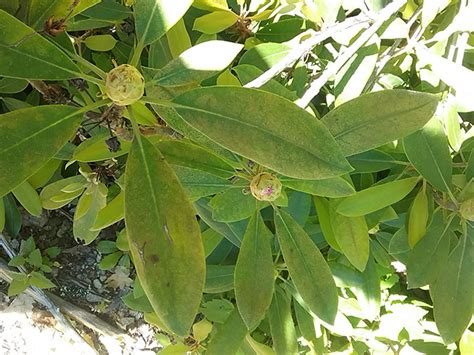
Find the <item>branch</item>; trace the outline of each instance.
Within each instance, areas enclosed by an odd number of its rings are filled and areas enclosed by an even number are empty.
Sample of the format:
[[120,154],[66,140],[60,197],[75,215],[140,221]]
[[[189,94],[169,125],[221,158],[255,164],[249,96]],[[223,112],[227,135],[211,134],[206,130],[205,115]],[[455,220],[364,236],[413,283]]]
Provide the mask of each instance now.
[[353,44],[349,47],[338,57],[336,61],[327,66],[323,73],[313,82],[310,85],[308,89],[301,99],[297,101],[298,105],[303,108],[307,107],[311,100],[319,93],[321,89],[333,75],[335,75],[345,64],[377,31],[385,22],[405,4],[407,0],[395,0],[380,11],[375,22],[363,33],[359,36]]
[[292,66],[296,62],[304,55],[312,50],[315,46],[336,34],[336,33],[341,32],[350,28],[370,21],[370,18],[364,15],[351,18],[330,27],[323,31],[314,33],[310,38],[305,40],[299,45],[293,48],[282,60],[258,77],[244,86],[248,88],[257,88],[262,86],[268,82],[287,68]]

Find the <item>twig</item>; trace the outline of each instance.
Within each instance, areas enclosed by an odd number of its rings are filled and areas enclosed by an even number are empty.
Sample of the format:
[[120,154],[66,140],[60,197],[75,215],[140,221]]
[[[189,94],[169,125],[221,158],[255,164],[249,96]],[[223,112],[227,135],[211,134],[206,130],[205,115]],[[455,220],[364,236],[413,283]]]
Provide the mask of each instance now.
[[[77,332],[54,304],[50,300],[42,290],[34,286],[31,286],[27,288],[26,292],[38,302],[44,305],[47,309],[54,317],[63,330],[64,334],[68,336],[76,342],[84,345],[91,350],[90,354],[97,354],[96,350],[91,347]],[[0,245],[4,250],[7,255],[11,258],[16,257],[15,253],[4,236],[0,232]],[[0,263],[0,278],[1,278],[10,283],[12,279],[8,272],[8,266],[1,262]],[[18,269],[22,272],[26,273],[26,269],[20,265]]]
[[405,4],[407,0],[395,0],[380,11],[375,22],[355,40],[356,41],[340,55],[335,62],[331,63],[317,79],[311,83],[308,89],[301,99],[297,101],[298,105],[303,108],[307,107],[312,99],[319,93],[321,89],[333,75],[335,75],[356,52],[368,41],[385,22]]
[[330,27],[323,31],[313,34],[313,36],[305,40],[299,45],[295,47],[280,61],[255,79],[243,86],[249,88],[257,88],[262,86],[268,82],[287,68],[291,66],[307,53],[311,51],[315,46],[337,33],[358,25],[369,22],[370,18],[364,15],[350,18],[342,22]]

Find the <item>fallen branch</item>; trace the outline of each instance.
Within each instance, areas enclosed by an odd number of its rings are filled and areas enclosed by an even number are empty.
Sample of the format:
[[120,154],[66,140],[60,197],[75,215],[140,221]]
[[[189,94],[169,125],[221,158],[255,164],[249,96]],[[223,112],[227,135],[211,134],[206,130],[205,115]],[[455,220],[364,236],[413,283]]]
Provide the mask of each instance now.
[[377,31],[385,22],[405,4],[407,0],[395,0],[380,11],[375,22],[355,40],[353,44],[346,49],[336,60],[336,61],[328,65],[327,67],[319,77],[309,85],[309,87],[301,99],[296,102],[299,106],[304,108],[308,106],[310,102],[320,91],[330,78],[334,76],[352,57]]

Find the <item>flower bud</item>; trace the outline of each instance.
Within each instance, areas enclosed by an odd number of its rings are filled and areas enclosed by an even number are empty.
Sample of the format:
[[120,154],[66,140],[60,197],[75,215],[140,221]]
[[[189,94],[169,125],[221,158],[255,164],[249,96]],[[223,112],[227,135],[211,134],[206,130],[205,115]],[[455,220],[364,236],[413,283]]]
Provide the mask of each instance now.
[[134,67],[127,64],[123,64],[111,70],[106,77],[106,86],[105,91],[108,97],[116,104],[122,106],[129,105],[139,100],[144,95],[144,79],[140,72]]
[[472,198],[470,199],[465,201],[461,204],[459,212],[463,218],[470,221],[474,221],[474,198]]
[[273,201],[277,199],[281,195],[282,185],[278,178],[272,174],[264,172],[253,177],[250,185],[250,189],[252,194],[257,200],[264,201]]

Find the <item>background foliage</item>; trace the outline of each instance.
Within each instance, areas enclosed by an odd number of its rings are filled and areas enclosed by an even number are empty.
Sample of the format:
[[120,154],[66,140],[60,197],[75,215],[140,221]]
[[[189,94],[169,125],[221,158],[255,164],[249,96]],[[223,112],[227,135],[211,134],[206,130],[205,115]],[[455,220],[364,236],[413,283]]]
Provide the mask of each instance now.
[[[88,244],[100,237],[100,231],[113,225],[120,226],[116,241],[102,241],[98,244],[105,256],[99,267],[109,269],[118,264],[133,268],[134,290],[123,300],[129,307],[145,313],[145,319],[172,335],[173,341],[161,353],[203,352],[207,354],[384,353],[472,353],[473,265],[474,176],[473,97],[474,67],[473,2],[465,0],[408,1],[358,0],[193,0],[82,0],[78,1],[16,0],[0,2],[0,228],[13,237],[21,229],[20,205],[31,215],[68,206],[74,207],[74,238]],[[46,288],[54,286],[42,273],[50,271],[56,250],[41,252],[32,239],[24,243],[21,254],[9,264],[29,266],[30,274],[13,273],[9,294],[17,294],[30,285]],[[127,63],[138,69],[137,83],[125,82],[135,95],[126,108],[114,98],[109,82],[113,68]]]

